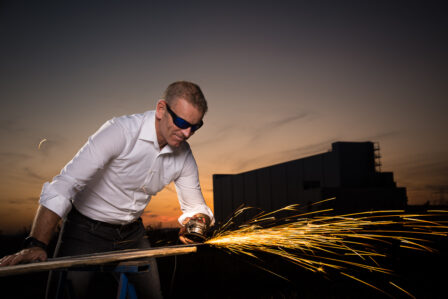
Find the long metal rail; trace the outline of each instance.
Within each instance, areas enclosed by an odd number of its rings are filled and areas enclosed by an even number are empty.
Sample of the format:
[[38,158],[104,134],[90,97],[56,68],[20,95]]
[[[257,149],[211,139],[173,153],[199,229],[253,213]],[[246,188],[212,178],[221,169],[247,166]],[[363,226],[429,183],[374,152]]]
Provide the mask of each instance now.
[[113,264],[117,264],[121,262],[130,261],[154,257],[161,257],[166,256],[187,254],[197,252],[197,245],[182,245],[178,246],[173,246],[147,249],[131,250],[126,250],[109,252],[92,254],[57,258],[48,259],[47,261],[30,263],[10,266],[0,267],[0,277],[5,276],[16,275],[34,272],[61,269],[67,269],[73,267],[78,267],[94,265]]

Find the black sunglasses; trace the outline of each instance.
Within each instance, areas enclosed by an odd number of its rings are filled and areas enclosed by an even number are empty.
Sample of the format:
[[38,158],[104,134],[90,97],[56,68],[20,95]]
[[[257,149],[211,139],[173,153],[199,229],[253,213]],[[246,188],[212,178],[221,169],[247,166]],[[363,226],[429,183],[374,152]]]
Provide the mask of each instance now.
[[195,124],[190,124],[189,122],[178,116],[172,111],[168,104],[166,104],[167,110],[172,117],[173,121],[174,124],[178,127],[182,129],[186,129],[190,127],[191,127],[191,132],[195,132],[197,130],[203,125],[203,123],[202,119],[199,123]]

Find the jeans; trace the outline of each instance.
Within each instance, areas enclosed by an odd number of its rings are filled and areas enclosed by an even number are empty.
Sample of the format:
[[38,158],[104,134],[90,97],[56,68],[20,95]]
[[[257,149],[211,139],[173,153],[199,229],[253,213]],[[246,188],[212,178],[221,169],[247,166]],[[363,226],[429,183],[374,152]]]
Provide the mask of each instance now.
[[[54,257],[71,256],[110,251],[129,249],[145,249],[151,247],[146,234],[141,218],[130,224],[122,226],[109,224],[91,219],[83,215],[73,207],[63,224],[59,237]],[[101,273],[89,271],[68,271],[67,276],[66,289],[63,294],[68,294],[72,298],[106,298],[113,298],[116,296],[117,288],[118,273]],[[162,298],[159,276],[155,258],[152,258],[149,263],[149,272],[131,273],[127,274],[129,280],[135,287],[139,298]],[[47,299],[54,298],[55,290],[60,273],[54,272],[49,274],[49,279],[47,287]]]

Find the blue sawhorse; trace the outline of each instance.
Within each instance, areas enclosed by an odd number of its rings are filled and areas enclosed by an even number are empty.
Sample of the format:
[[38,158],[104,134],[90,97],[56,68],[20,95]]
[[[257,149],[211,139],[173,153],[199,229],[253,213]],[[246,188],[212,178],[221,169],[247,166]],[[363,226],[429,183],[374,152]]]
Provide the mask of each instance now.
[[126,274],[127,273],[129,273],[129,271],[125,271],[127,272],[120,272],[120,278],[117,296],[117,299],[126,299],[127,294],[129,299],[137,299],[137,296],[135,288],[132,283],[130,283]]
[[77,267],[63,270],[60,270],[60,275],[57,288],[56,297],[58,299],[63,299],[64,295],[64,287],[67,281],[67,271],[83,271],[106,272],[112,272],[119,273],[120,277],[117,295],[117,299],[137,299],[137,296],[135,288],[133,284],[129,282],[127,275],[129,273],[136,273],[150,270],[149,269],[149,262],[146,260],[137,260],[135,261],[123,262],[116,264],[110,264],[94,266]]

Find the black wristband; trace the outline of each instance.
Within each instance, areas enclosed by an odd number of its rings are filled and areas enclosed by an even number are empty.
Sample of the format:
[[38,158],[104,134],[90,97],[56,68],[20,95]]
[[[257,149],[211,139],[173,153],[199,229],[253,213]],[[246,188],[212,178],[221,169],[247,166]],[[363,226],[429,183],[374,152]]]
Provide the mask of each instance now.
[[27,236],[29,237],[25,238],[23,245],[23,249],[25,249],[35,247],[39,247],[46,251],[47,250],[47,246],[46,244],[31,236]]

